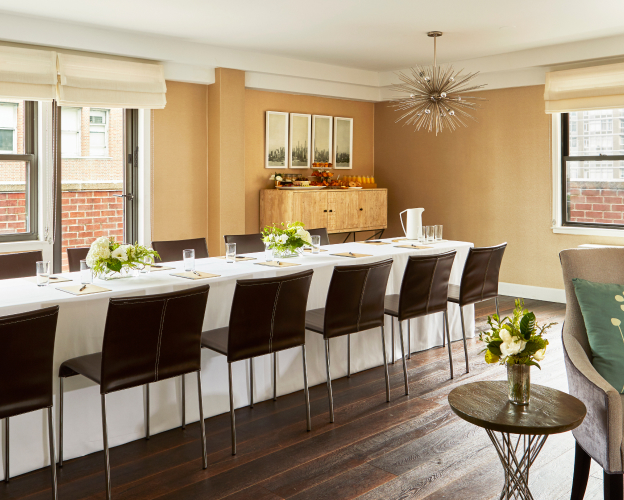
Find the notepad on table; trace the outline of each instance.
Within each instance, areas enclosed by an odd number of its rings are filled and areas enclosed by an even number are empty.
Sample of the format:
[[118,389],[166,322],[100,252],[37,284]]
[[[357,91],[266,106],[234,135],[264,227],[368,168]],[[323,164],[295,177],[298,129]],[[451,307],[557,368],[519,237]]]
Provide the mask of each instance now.
[[351,258],[353,258],[372,257],[372,255],[367,254],[363,254],[348,252],[343,252],[345,253],[340,253],[332,254],[330,255],[337,256]]
[[[53,284],[67,282],[71,282],[72,280],[71,279],[59,276],[50,276],[49,279],[49,284]],[[38,284],[37,277],[38,276],[33,276],[31,277],[25,277],[24,279],[33,283]]]
[[181,277],[182,278],[194,280],[212,278],[219,277],[221,275],[204,272],[198,271],[192,272],[194,271],[187,271],[183,272],[177,273],[172,273],[171,276]]
[[87,284],[85,285],[79,285],[62,287],[58,287],[55,289],[62,291],[75,295],[86,295],[107,292],[112,290],[110,289],[91,284]]
[[395,245],[395,248],[418,249],[430,249],[434,247],[419,245],[412,244],[410,245]]
[[[245,261],[256,260],[256,258],[255,257],[243,256],[236,256],[235,261],[238,262]],[[226,259],[226,257],[224,256],[219,256],[215,258],[222,259]]]
[[272,267],[287,267],[298,266],[301,264],[291,262],[275,261],[270,261],[268,262],[258,262],[254,264],[258,265],[262,265]]

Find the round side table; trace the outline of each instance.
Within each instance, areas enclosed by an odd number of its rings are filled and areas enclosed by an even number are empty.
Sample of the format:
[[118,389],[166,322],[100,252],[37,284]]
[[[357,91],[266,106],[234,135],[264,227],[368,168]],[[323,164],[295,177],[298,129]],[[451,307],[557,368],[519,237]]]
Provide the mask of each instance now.
[[510,403],[508,399],[508,385],[506,381],[484,381],[465,384],[453,389],[447,398],[452,409],[459,417],[486,430],[500,458],[505,474],[505,482],[500,499],[513,499],[534,500],[529,488],[529,471],[549,435],[566,432],[580,426],[586,414],[586,406],[575,397],[557,390],[538,385],[532,384],[530,404],[523,406],[518,406]]

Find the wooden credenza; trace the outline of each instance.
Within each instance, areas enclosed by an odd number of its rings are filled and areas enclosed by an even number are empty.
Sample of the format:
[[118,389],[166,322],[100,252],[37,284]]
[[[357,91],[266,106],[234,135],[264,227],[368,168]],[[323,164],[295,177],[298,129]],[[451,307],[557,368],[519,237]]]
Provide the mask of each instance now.
[[358,190],[328,189],[304,191],[265,189],[260,192],[260,227],[288,221],[300,221],[309,229],[326,227],[329,233],[336,233],[369,230],[378,230],[387,228],[387,189],[364,189]]

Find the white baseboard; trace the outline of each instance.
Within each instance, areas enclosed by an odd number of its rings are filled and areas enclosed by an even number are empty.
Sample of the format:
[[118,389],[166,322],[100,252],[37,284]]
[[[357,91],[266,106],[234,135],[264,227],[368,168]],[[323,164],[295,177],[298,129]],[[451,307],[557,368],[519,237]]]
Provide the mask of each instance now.
[[565,290],[517,284],[499,282],[499,294],[501,295],[514,296],[520,298],[532,299],[548,301],[552,302],[565,303]]

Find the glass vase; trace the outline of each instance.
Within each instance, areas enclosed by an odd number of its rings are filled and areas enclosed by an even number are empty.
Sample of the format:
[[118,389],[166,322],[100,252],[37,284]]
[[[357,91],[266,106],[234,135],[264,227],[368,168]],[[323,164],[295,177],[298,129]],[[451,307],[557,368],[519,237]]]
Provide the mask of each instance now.
[[138,268],[121,267],[123,268],[119,272],[113,271],[107,271],[103,273],[98,274],[96,278],[106,281],[129,278],[138,276],[140,272]]
[[274,259],[292,258],[300,256],[304,248],[295,248],[297,249],[290,248],[282,250],[277,250],[279,249],[274,248],[273,252],[274,252]]
[[529,404],[530,396],[530,366],[523,364],[513,364],[511,365],[507,365],[508,389],[508,393],[509,401],[513,404],[523,406]]

